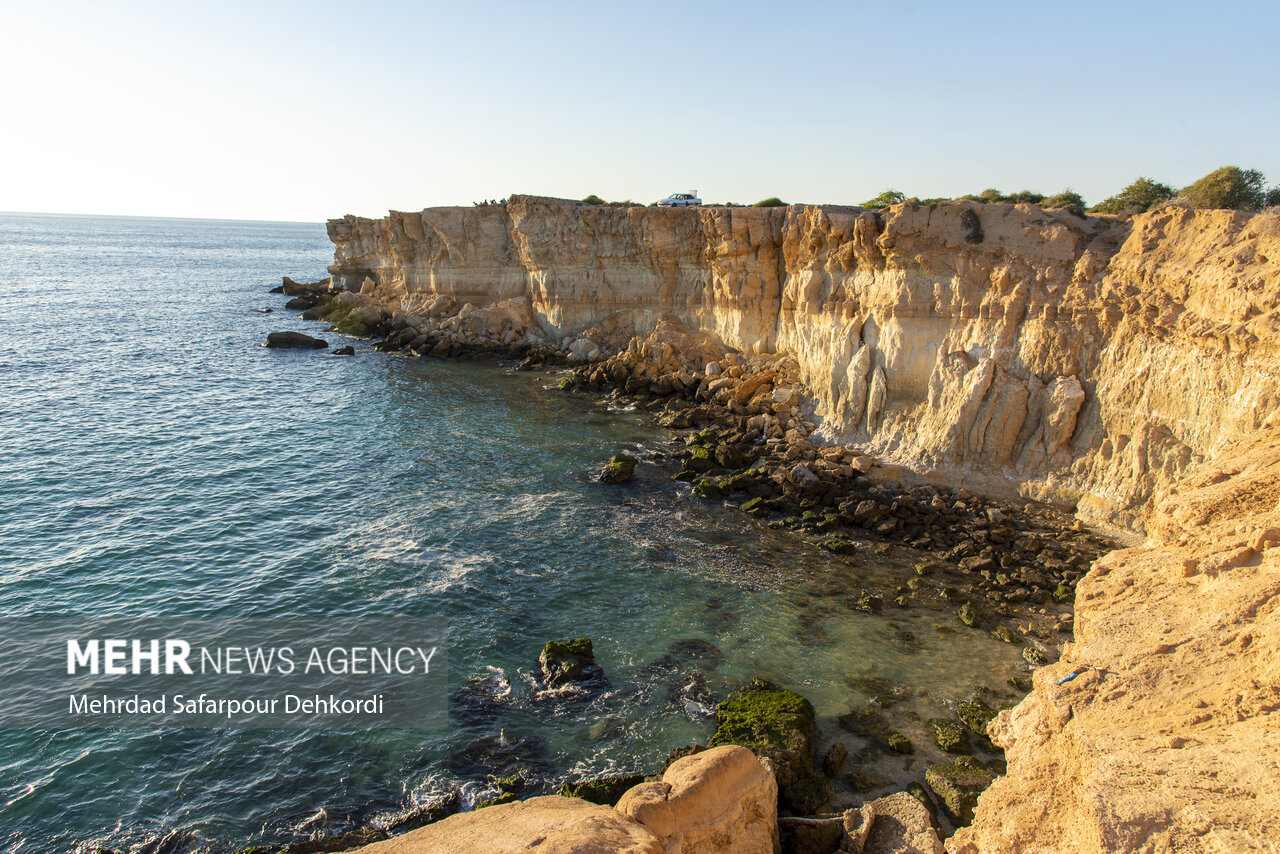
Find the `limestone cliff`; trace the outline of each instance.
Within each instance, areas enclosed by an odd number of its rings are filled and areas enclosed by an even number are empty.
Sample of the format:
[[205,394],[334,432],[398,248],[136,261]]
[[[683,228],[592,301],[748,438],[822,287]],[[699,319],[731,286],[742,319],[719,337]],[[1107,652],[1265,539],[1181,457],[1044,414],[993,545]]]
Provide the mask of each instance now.
[[350,217],[329,222],[335,283],[409,313],[423,312],[443,294],[478,308],[497,304],[495,336],[580,340],[579,354],[621,349],[633,333],[647,334],[666,316],[749,353],[787,353],[796,359],[822,433],[939,478],[956,479],[990,492],[1013,490],[1073,506],[1086,519],[1138,528],[1149,496],[1215,455],[1224,443],[1274,421],[1280,394],[1275,358],[1280,290],[1280,217],[1169,208],[1127,221],[1083,218],[1026,205],[899,205],[881,212],[830,206],[674,209],[598,206],[516,195],[506,205],[430,209],[373,220]]

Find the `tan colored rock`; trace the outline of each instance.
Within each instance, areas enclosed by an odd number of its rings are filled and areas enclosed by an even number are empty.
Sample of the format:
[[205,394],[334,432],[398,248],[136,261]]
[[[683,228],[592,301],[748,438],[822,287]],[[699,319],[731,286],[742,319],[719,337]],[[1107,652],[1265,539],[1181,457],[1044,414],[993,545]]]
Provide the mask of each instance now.
[[664,773],[662,781],[644,783],[629,790],[617,804],[617,811],[643,825],[661,840],[665,854],[776,854],[778,848],[777,809],[777,787],[773,774],[746,748],[731,745],[711,749],[676,761]]
[[934,828],[928,811],[922,803],[906,791],[873,800],[856,810],[849,810],[844,817],[845,841],[840,850],[849,854],[943,854],[943,845]]
[[[667,321],[749,354],[791,355],[827,437],[853,441],[890,462],[970,480],[977,473],[990,488],[1073,504],[1091,520],[1137,526],[1149,497],[1280,411],[1280,371],[1257,369],[1280,352],[1280,329],[1269,319],[1280,300],[1280,215],[1166,208],[1127,220],[1083,218],[1026,205],[899,205],[878,213],[818,206],[674,209],[590,206],[533,196],[513,196],[507,205],[394,212],[380,221],[351,217],[330,221],[335,285],[359,291],[367,278],[386,308],[433,316],[454,305],[514,302],[526,307],[513,336],[539,340],[587,337],[616,351]],[[687,366],[695,373],[726,355],[709,348]],[[983,240],[971,244],[973,215],[979,218]]]
[[574,798],[548,796],[461,813],[403,835],[357,849],[360,854],[519,854],[532,851],[542,854],[663,854],[662,845],[652,833],[611,809]]
[[1156,497],[1147,525],[1152,537],[1144,547],[1115,551],[1099,561],[1078,586],[1074,638],[1059,663],[1036,670],[1033,693],[1013,710],[1002,712],[990,726],[989,735],[1006,750],[1010,769],[980,796],[973,825],[958,832],[947,845],[952,854],[1015,851],[1038,854],[1062,851],[1066,839],[1072,852],[1157,851],[1202,852],[1274,852],[1280,823],[1280,587],[1280,552],[1259,550],[1249,542],[1267,544],[1280,524],[1280,429],[1266,428],[1224,452],[1223,460]]

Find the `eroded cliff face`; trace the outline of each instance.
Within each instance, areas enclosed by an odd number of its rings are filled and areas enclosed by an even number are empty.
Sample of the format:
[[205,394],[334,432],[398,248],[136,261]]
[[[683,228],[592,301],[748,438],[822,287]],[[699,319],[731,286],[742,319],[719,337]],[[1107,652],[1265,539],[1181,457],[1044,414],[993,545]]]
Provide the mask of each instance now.
[[1215,456],[1223,444],[1274,421],[1280,390],[1276,357],[1280,275],[1280,217],[1219,211],[1199,212],[1170,208],[1123,223],[1013,205],[902,205],[880,212],[829,206],[676,209],[607,207],[518,195],[504,205],[430,209],[373,220],[350,217],[329,222],[335,282],[408,313],[424,312],[442,293],[479,308],[497,304],[501,335],[585,342],[577,353],[617,351],[667,318],[712,335],[744,353],[787,353],[797,361],[821,432],[932,477],[992,492],[1012,491],[1073,506],[1087,520],[1138,528],[1149,496]]

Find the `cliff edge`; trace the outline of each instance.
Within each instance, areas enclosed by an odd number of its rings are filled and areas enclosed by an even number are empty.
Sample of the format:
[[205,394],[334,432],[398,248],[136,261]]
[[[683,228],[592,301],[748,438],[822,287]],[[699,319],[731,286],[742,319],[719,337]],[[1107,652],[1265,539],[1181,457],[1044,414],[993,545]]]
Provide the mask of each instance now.
[[334,284],[403,317],[432,316],[432,336],[467,327],[479,341],[552,343],[578,361],[598,362],[659,331],[664,342],[687,340],[694,363],[719,346],[786,357],[808,392],[805,411],[822,435],[900,465],[922,479],[1051,501],[1090,521],[1147,535],[1145,546],[1113,552],[1095,563],[1076,589],[1076,638],[1057,663],[1037,670],[1031,695],[992,724],[990,733],[1007,751],[1010,771],[980,797],[974,823],[948,842],[952,852],[1274,851],[1273,828],[1280,826],[1280,561],[1280,297],[1280,215],[1169,208],[1125,220],[1080,217],[1027,205],[899,205],[880,211],[824,206],[676,209],[597,206],[517,195],[505,204],[332,220]]

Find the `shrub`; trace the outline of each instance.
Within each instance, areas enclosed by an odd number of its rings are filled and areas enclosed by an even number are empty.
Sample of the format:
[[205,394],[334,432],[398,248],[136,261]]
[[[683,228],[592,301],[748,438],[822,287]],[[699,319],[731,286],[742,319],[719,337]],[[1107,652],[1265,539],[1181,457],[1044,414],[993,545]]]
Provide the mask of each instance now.
[[890,189],[884,191],[878,196],[863,203],[861,206],[869,208],[883,208],[892,205],[901,203],[906,200],[905,194],[899,191]]
[[1086,207],[1083,198],[1069,188],[1063,192],[1044,199],[1042,203],[1043,207],[1061,209],[1080,217],[1084,217]]
[[1023,190],[1006,197],[1006,202],[1017,204],[1037,204],[1044,201],[1045,195],[1026,190]]
[[585,203],[593,205],[601,205],[606,204],[602,198],[595,194],[591,194],[581,200]]
[[1267,192],[1265,200],[1265,206],[1268,207],[1280,206],[1280,185],[1278,185],[1273,187]]
[[770,207],[785,206],[788,204],[776,196],[761,200],[753,204],[752,207]]
[[1235,166],[1226,166],[1212,172],[1180,191],[1180,197],[1193,208],[1206,209],[1223,208],[1245,210],[1259,210],[1264,204],[1268,196],[1264,189],[1265,179],[1259,170],[1243,170]]
[[1169,186],[1144,177],[1140,177],[1117,194],[1112,196],[1095,206],[1092,210],[1099,212],[1116,214],[1129,212],[1136,213],[1145,212],[1158,203],[1171,198],[1175,195],[1175,191]]

